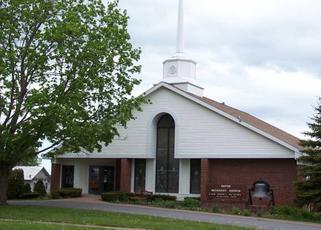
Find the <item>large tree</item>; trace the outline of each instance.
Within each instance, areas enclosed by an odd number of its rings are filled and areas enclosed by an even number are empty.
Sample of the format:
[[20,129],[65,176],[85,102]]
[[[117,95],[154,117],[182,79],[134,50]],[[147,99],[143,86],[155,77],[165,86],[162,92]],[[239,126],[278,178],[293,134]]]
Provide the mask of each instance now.
[[39,166],[40,162],[41,164],[42,159],[40,158],[36,155],[37,156],[32,156],[29,158],[27,158],[17,163],[16,166]]
[[310,131],[303,133],[310,138],[305,140],[301,140],[302,151],[302,155],[299,159],[300,165],[300,173],[302,180],[297,183],[297,202],[301,205],[311,205],[312,209],[319,211],[321,211],[321,97],[319,100],[319,105],[315,108],[316,112],[312,119],[312,122],[308,123]]
[[[1,0],[0,5],[0,204],[5,204],[8,181],[8,177],[13,166],[48,150],[55,154],[66,152],[76,152],[83,148],[89,152],[96,149],[100,150],[102,146],[108,144],[117,133],[117,125],[126,125],[127,121],[133,117],[133,110],[138,109],[143,100],[141,97],[132,97],[131,94],[134,86],[141,82],[133,76],[141,71],[138,62],[141,50],[133,48],[127,28],[128,18],[127,13],[119,8],[118,1],[110,1],[105,5],[99,0]],[[41,147],[44,141],[52,143],[48,148]]]

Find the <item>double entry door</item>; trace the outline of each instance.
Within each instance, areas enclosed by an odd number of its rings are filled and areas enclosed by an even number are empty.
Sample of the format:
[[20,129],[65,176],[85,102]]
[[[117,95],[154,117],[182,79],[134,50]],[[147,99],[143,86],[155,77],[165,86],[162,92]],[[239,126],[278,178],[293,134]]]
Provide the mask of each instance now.
[[112,166],[90,166],[89,171],[89,193],[92,194],[100,194],[104,192],[110,192],[115,190],[114,177],[114,167]]

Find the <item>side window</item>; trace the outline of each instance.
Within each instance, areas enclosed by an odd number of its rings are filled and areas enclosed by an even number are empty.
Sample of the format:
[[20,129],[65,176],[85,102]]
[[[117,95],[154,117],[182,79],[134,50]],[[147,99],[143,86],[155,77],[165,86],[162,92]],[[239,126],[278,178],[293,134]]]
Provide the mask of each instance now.
[[200,194],[200,175],[201,161],[197,159],[192,159],[191,161],[190,178],[190,193],[193,194]]
[[69,188],[74,186],[74,166],[69,166],[63,165],[62,168],[62,185],[61,183],[62,188]]
[[145,190],[145,186],[146,168],[146,160],[144,159],[135,159],[135,181],[134,188],[135,192],[142,192]]

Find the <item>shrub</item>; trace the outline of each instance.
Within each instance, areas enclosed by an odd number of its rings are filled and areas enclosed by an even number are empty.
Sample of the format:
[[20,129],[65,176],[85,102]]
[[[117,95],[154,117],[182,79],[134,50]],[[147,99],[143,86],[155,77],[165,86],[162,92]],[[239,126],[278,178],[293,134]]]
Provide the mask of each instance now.
[[[245,209],[241,211],[241,215],[246,216],[251,216],[251,214],[252,214],[250,210],[246,209]],[[263,214],[259,214],[260,212],[259,213],[258,211],[258,216],[261,216]]]
[[8,199],[13,199],[18,198],[18,196],[24,192],[24,179],[23,170],[19,169],[17,169],[12,171],[8,179],[8,189],[7,193]]
[[179,203],[179,202],[172,200],[168,200],[156,199],[154,203],[154,205],[159,206],[157,207],[167,208],[174,209],[172,208],[177,208],[177,209],[181,207]]
[[305,219],[312,220],[317,220],[321,221],[321,215],[319,215],[316,213],[305,210],[302,210],[301,216]]
[[34,187],[34,192],[41,194],[39,195],[43,197],[47,195],[47,193],[43,182],[40,178],[36,183]]
[[277,206],[273,207],[272,212],[272,214],[280,215],[284,215],[295,216],[299,215],[300,211],[300,209],[298,208],[288,206],[284,205],[285,206]]
[[62,198],[59,193],[59,191],[54,191],[53,193],[52,191],[49,197],[52,199],[58,199]]
[[50,198],[54,199],[67,198],[72,198],[81,197],[82,191],[82,189],[78,188],[63,188],[58,190],[50,193]]
[[160,195],[156,194],[158,195],[152,195],[152,199],[154,200],[158,200],[156,199],[160,200],[175,201],[176,201],[177,197],[176,196],[166,195]]
[[80,188],[63,188],[59,190],[58,189],[58,193],[60,197],[65,198],[72,198],[81,197],[82,191],[82,189]]
[[131,194],[130,193],[118,192],[108,192],[106,193],[102,193],[101,196],[102,200],[105,201],[110,202],[114,202],[118,201],[127,202],[130,195],[131,197]]
[[191,197],[188,197],[184,198],[183,206],[185,207],[192,208],[196,207],[200,207],[200,199],[198,198]]
[[25,183],[23,188],[23,192],[24,194],[29,193],[31,193],[31,188],[29,183]]
[[220,207],[216,204],[214,204],[212,208],[212,212],[215,213],[220,213],[221,211]]
[[301,208],[286,206],[274,206],[272,210],[272,215],[276,216],[285,217],[283,216],[290,217],[291,219],[300,220],[304,220],[321,221],[321,215],[318,213],[310,212]]
[[34,192],[30,192],[28,193],[24,193],[19,195],[19,199],[32,199],[37,198],[41,195],[38,193]]
[[265,212],[261,210],[257,210],[256,215],[258,217],[262,217],[264,213]]
[[234,207],[231,209],[231,213],[236,215],[240,215],[241,213],[241,212],[240,208]]

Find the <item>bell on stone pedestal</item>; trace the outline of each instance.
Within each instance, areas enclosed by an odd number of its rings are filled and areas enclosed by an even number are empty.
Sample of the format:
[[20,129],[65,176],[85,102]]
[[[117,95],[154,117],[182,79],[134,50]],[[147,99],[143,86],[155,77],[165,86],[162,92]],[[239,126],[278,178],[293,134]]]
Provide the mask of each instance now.
[[254,186],[253,197],[258,198],[260,199],[265,198],[269,196],[269,190],[270,190],[268,185],[266,183],[262,182],[256,182]]

